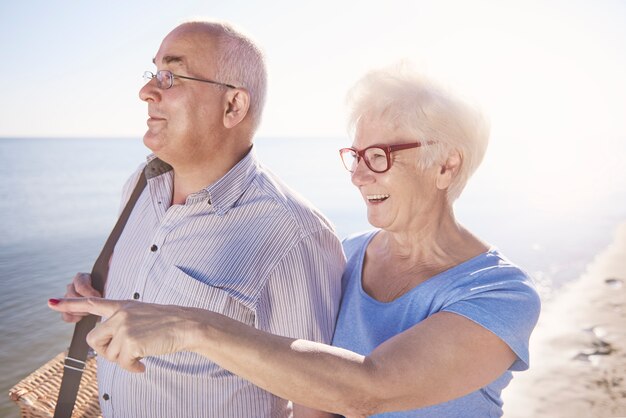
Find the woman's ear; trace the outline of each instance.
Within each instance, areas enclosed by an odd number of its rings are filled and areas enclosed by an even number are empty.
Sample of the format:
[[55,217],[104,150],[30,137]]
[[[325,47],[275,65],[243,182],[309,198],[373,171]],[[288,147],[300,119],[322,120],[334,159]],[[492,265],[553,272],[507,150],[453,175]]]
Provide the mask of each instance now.
[[224,113],[223,120],[224,126],[227,128],[232,128],[242,122],[247,114],[250,104],[250,96],[246,89],[239,88],[234,89],[229,89],[225,96],[227,101],[227,105]]
[[458,151],[454,150],[449,155],[445,162],[440,166],[440,170],[437,175],[436,184],[438,189],[443,190],[447,190],[456,175],[457,175],[462,163],[462,156]]

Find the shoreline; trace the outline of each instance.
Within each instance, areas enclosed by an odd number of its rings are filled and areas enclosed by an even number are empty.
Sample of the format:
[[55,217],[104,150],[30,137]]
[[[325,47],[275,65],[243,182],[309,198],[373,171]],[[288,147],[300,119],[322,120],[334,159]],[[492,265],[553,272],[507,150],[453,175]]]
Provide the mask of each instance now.
[[626,417],[626,222],[616,228],[613,242],[590,263],[581,277],[562,289],[555,298],[544,303],[539,321],[530,341],[531,369],[521,373],[514,373],[514,378],[508,388],[503,391],[504,417],[509,418],[543,417],[547,418],[570,417]]

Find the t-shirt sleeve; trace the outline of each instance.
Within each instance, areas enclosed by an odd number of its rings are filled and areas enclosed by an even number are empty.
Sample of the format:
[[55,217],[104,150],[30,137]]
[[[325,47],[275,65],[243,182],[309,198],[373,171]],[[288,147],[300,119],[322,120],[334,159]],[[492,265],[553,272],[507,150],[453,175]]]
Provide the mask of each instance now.
[[522,271],[514,266],[493,269],[478,275],[470,284],[458,289],[455,295],[447,306],[443,307],[442,311],[452,312],[463,316],[475,322],[494,333],[506,343],[517,356],[517,360],[511,365],[510,370],[515,371],[521,371],[529,368],[529,338],[537,322],[540,310],[540,300],[530,278]]

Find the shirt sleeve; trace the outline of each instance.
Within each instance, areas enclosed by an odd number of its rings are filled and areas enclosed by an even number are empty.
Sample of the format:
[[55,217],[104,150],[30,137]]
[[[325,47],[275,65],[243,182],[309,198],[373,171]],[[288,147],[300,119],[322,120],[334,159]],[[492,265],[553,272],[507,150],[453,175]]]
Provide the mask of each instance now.
[[339,241],[331,231],[325,229],[305,237],[289,250],[272,271],[258,301],[255,320],[257,328],[271,333],[293,338],[300,338],[329,344],[333,333],[341,296],[341,278],[345,264],[345,258]]
[[509,369],[513,371],[521,371],[529,368],[529,338],[537,322],[540,310],[540,299],[529,277],[519,269],[512,267],[494,270],[477,278],[471,285],[463,289],[463,295],[442,309],[443,311],[452,312],[463,316],[477,323],[495,334],[507,344],[518,357]]

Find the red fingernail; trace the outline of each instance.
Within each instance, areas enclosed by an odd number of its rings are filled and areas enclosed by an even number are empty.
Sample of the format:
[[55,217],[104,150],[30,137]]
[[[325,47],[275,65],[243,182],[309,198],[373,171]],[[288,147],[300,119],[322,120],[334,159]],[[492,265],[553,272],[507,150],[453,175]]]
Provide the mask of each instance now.
[[51,298],[48,302],[52,305],[56,305],[60,303],[60,300],[58,299]]

